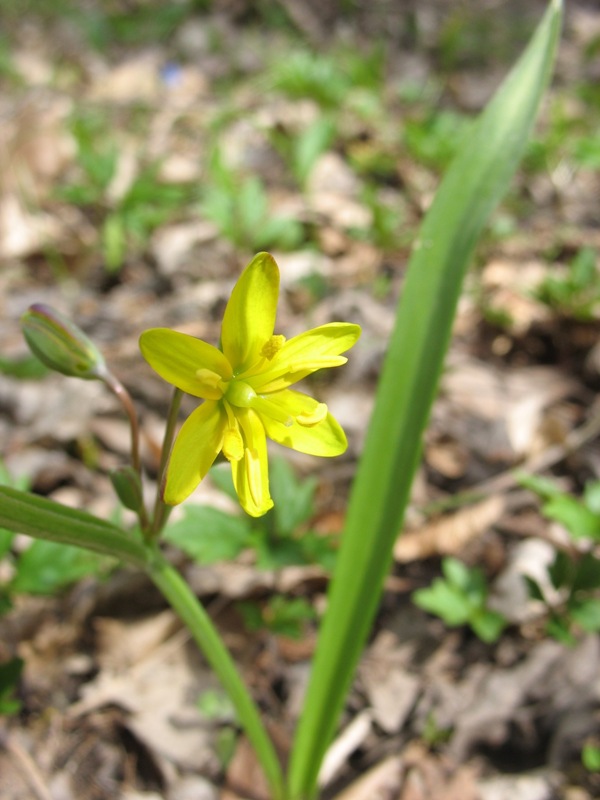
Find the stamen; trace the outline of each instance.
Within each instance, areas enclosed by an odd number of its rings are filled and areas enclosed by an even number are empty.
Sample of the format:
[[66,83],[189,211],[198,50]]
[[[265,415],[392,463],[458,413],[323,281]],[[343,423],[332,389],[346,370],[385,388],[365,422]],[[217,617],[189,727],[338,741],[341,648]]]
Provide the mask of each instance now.
[[272,360],[282,347],[286,340],[285,336],[281,335],[273,335],[264,345],[261,350],[261,355],[268,360]]
[[312,412],[305,414],[301,414],[296,417],[297,423],[304,427],[312,427],[323,421],[327,417],[328,409],[326,404],[322,403],[318,403]]
[[219,374],[207,368],[201,368],[196,371],[195,375],[200,385],[199,389],[211,399],[219,399],[223,394],[227,384]]

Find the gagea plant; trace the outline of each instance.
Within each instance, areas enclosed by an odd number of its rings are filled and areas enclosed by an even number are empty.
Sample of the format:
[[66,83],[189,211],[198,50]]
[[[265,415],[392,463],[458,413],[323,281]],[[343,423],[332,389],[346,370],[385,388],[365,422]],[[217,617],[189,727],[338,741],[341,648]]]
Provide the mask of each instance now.
[[[312,800],[318,796],[318,773],[333,736],[361,653],[371,628],[421,452],[421,444],[446,352],[465,270],[485,223],[503,195],[521,157],[551,71],[562,14],[561,0],[552,0],[527,49],[478,120],[469,128],[426,216],[412,252],[364,446],[352,490],[306,695],[285,770],[257,707],[203,605],[163,553],[161,542],[169,504],[180,503],[194,490],[221,451],[230,463],[237,496],[246,513],[258,518],[272,506],[267,467],[267,439],[312,455],[335,456],[346,450],[345,435],[324,404],[291,387],[318,369],[341,366],[360,332],[352,322],[333,322],[287,340],[274,328],[279,275],[274,259],[260,252],[240,276],[226,308],[219,347],[173,331],[154,329],[141,334],[141,350],[148,363],[175,388],[166,426],[156,501],[152,509],[145,508],[141,488],[144,477],[139,458],[137,417],[129,394],[112,374],[96,348],[73,324],[45,306],[35,306],[24,315],[23,330],[33,350],[49,368],[76,377],[103,381],[120,399],[132,426],[131,464],[116,472],[112,481],[123,503],[138,514],[138,529],[130,530],[17,488],[0,487],[0,527],[37,538],[84,547],[145,571],[178,614],[218,676],[257,755],[269,784],[272,800]],[[200,401],[177,435],[177,413],[183,391]]]

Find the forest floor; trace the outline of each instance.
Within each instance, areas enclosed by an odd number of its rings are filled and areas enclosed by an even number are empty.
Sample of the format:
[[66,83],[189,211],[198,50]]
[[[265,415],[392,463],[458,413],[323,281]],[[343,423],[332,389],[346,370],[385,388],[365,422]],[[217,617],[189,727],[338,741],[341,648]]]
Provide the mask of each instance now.
[[[346,455],[329,461],[273,448],[275,483],[297,515],[272,517],[249,530],[216,473],[171,518],[173,542],[217,509],[219,524],[246,531],[249,544],[226,560],[219,532],[185,559],[172,547],[173,557],[221,629],[284,755],[302,705],[327,584],[408,258],[424,213],[465,130],[513,63],[544,6],[506,3],[416,5],[393,20],[380,5],[349,20],[319,17],[318,4],[276,3],[262,18],[249,3],[105,3],[73,4],[63,0],[52,10],[34,2],[26,15],[5,3],[0,46],[0,479],[112,520],[121,513],[108,474],[128,461],[129,430],[118,404],[102,385],[41,372],[26,350],[18,320],[29,305],[42,300],[65,312],[93,338],[135,399],[142,423],[143,461],[151,494],[170,391],[141,359],[137,339],[148,327],[165,326],[217,343],[223,309],[236,278],[255,252],[267,248],[279,262],[282,284],[277,330],[289,335],[332,320],[356,321],[364,330],[345,367],[306,382],[341,422],[350,440]],[[597,547],[600,413],[595,395],[600,382],[600,10],[592,4],[569,3],[555,77],[520,172],[481,242],[459,306],[447,366],[425,439],[423,456],[376,623],[320,779],[326,800],[589,800],[600,795],[600,651],[597,584],[585,585],[585,601],[556,577],[560,565],[576,569]],[[29,539],[0,536],[0,709],[0,796],[5,800],[269,800],[254,758],[218,685],[174,615],[146,579],[75,551],[33,548]],[[454,558],[462,563],[479,612],[502,620],[495,636],[467,625],[450,626],[414,603],[413,593],[447,574],[446,591],[460,595]],[[554,482],[524,486],[514,470]],[[181,417],[195,405],[186,397]]]

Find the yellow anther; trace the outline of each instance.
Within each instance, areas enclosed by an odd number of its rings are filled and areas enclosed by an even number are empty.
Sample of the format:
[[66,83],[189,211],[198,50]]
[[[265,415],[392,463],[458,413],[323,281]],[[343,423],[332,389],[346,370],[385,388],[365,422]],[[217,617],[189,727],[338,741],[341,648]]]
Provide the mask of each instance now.
[[326,418],[328,411],[327,405],[323,403],[318,403],[311,413],[307,414],[301,414],[296,417],[296,422],[302,426],[307,427],[312,427],[323,421]]
[[281,335],[273,335],[264,345],[261,350],[261,355],[268,360],[272,360],[282,347],[286,340],[285,336]]
[[210,398],[215,399],[221,397],[227,385],[220,374],[204,367],[196,371],[195,375],[200,385],[200,388],[205,391]]

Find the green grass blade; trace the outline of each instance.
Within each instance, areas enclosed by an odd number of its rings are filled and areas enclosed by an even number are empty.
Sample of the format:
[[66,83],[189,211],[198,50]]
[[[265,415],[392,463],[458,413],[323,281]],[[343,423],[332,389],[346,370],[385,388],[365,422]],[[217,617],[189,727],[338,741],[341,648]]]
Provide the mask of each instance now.
[[411,257],[396,322],[385,361],[370,427],[350,502],[344,535],[329,595],[329,604],[319,638],[313,671],[290,762],[288,791],[291,800],[307,800],[314,797],[320,763],[332,738],[359,657],[375,615],[385,575],[390,567],[392,546],[399,530],[422,445],[422,434],[426,426],[451,333],[452,324],[465,270],[481,230],[505,191],[517,167],[551,71],[562,18],[562,2],[553,0],[523,55],[469,133],[441,185],[423,225]]
[[0,526],[14,532],[27,534],[35,538],[82,547],[92,551],[119,559],[144,569],[148,558],[144,546],[133,539],[123,530],[114,525],[82,511],[65,506],[43,497],[5,486],[0,486]]

